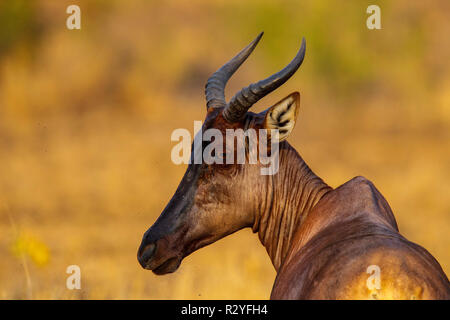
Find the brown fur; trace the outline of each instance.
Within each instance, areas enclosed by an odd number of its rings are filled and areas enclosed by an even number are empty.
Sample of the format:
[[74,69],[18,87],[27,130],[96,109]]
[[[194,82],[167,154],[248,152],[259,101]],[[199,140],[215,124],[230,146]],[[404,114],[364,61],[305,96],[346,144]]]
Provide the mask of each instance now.
[[[152,270],[158,275],[175,271],[184,257],[196,250],[245,227],[251,227],[259,236],[268,253],[277,272],[277,277],[271,295],[271,299],[450,299],[450,287],[448,279],[437,261],[423,248],[407,240],[400,234],[393,214],[387,202],[371,182],[362,177],[357,177],[334,190],[313,173],[300,156],[287,142],[280,142],[279,172],[271,176],[260,176],[261,165],[240,164],[206,164],[190,165],[174,196],[153,226],[145,233],[138,254],[139,261],[143,267]],[[244,128],[246,124],[255,129],[263,128],[267,110],[261,114],[247,113],[244,120],[230,124],[222,116],[222,108],[209,108],[203,129],[215,128],[224,132],[228,128]],[[369,276],[366,272],[369,265],[378,265],[381,271],[381,288],[377,290],[369,289],[365,282]]]

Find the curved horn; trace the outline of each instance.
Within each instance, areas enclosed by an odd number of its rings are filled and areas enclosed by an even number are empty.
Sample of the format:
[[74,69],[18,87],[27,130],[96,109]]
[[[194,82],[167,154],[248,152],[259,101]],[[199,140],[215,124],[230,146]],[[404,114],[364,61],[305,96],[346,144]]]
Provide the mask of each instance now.
[[240,66],[248,57],[257,45],[263,34],[262,31],[254,40],[233,58],[214,73],[208,80],[205,87],[205,92],[207,103],[207,109],[210,107],[225,107],[226,105],[225,97],[224,92],[226,83],[229,79]]
[[240,91],[232,98],[226,107],[223,112],[223,117],[229,122],[235,122],[241,120],[250,107],[259,100],[285,83],[298,69],[303,61],[305,55],[306,45],[305,39],[303,37],[301,47],[295,57],[285,68],[269,77],[256,83],[251,84]]

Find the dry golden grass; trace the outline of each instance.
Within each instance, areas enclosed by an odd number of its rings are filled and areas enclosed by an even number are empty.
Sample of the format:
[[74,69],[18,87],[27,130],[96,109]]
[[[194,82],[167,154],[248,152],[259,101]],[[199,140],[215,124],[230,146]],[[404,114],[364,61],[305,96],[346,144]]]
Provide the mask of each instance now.
[[[450,40],[442,35],[450,33],[449,22],[444,13],[448,6],[447,1],[438,1],[430,7],[399,0],[395,5],[382,2],[383,30],[374,32],[365,29],[365,7],[356,5],[335,8],[324,2],[305,4],[289,1],[279,5],[267,3],[230,1],[213,4],[207,1],[154,3],[143,1],[81,1],[83,23],[81,31],[68,31],[65,27],[65,9],[70,1],[36,1],[31,10],[35,19],[29,24],[41,31],[30,40],[28,28],[16,34],[18,41],[1,43],[0,60],[0,280],[0,299],[133,299],[177,299],[268,298],[276,274],[265,251],[251,230],[243,230],[189,256],[175,274],[158,277],[138,266],[136,254],[142,235],[158,216],[176,188],[186,167],[170,162],[171,132],[177,128],[193,129],[193,121],[203,119],[205,113],[203,86],[207,76],[262,29],[267,32],[258,49],[229,85],[229,93],[278,69],[290,59],[297,48],[299,35],[305,35],[308,43],[307,56],[299,73],[283,87],[254,107],[259,111],[295,90],[302,92],[300,120],[290,140],[314,171],[334,188],[359,174],[373,181],[391,205],[402,233],[409,239],[427,248],[439,261],[448,275],[450,268],[450,129]],[[80,265],[82,274],[82,290],[66,290],[66,267],[73,264]],[[324,27],[322,20],[333,19],[339,28]]]

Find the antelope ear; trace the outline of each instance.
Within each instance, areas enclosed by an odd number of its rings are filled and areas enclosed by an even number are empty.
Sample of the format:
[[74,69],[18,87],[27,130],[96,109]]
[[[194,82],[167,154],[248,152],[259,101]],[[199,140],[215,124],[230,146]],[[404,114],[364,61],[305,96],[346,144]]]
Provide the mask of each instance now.
[[279,129],[279,140],[280,142],[286,139],[294,128],[300,104],[300,95],[298,92],[294,92],[271,107],[265,111],[266,113],[264,121],[264,128],[268,130],[273,129]]

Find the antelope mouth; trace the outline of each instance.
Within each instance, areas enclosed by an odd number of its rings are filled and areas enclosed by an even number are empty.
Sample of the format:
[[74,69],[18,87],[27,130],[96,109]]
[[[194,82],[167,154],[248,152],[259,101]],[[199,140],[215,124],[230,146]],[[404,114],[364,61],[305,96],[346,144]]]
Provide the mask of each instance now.
[[179,267],[181,263],[181,259],[177,257],[173,257],[168,259],[158,266],[154,268],[146,268],[152,270],[153,273],[157,275],[162,275],[175,272]]

